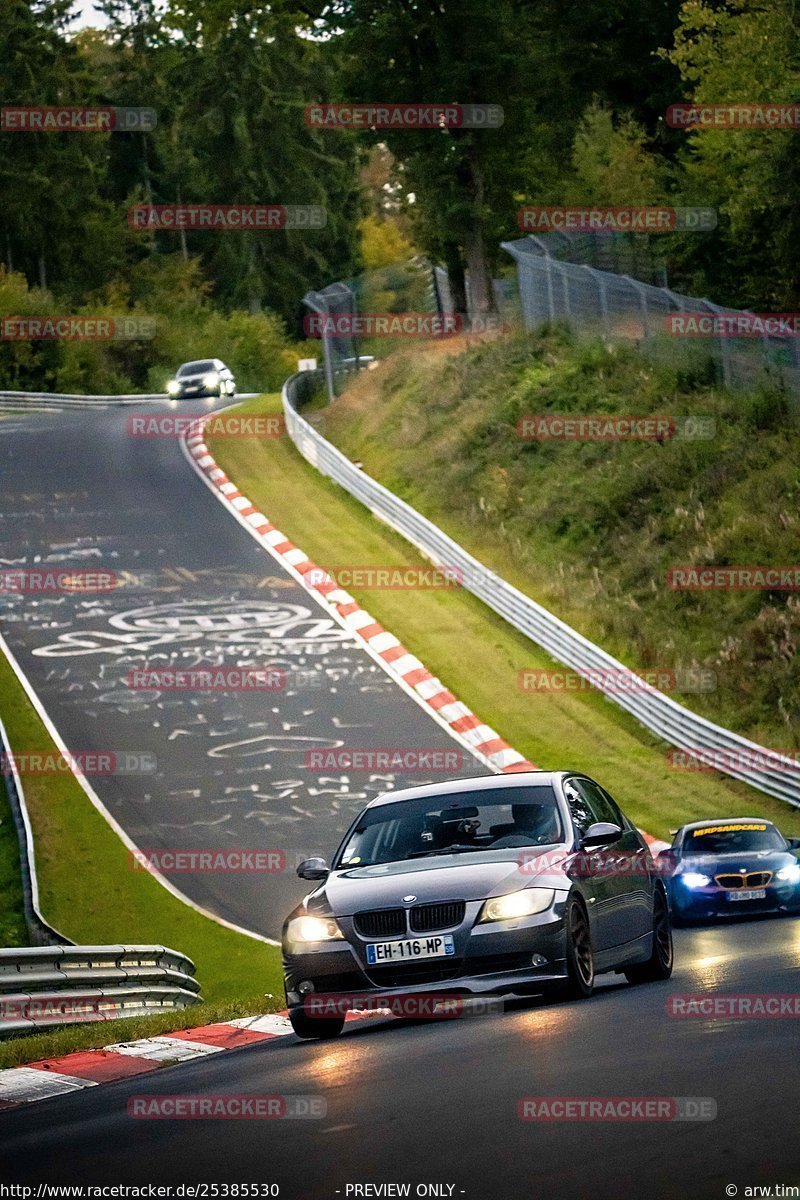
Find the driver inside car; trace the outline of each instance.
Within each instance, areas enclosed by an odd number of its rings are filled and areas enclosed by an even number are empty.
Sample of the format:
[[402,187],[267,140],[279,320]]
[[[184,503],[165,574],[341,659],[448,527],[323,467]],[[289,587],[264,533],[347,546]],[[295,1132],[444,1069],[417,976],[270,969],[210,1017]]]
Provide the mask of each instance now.
[[492,849],[507,847],[550,844],[558,841],[560,834],[556,812],[552,807],[536,804],[512,804],[511,809],[513,822],[492,827],[491,832],[493,836],[490,844]]

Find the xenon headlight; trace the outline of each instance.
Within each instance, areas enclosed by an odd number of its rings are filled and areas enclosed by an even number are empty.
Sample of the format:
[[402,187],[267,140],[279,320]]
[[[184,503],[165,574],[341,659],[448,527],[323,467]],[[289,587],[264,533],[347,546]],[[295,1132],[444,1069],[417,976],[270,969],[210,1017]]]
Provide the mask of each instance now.
[[167,391],[169,395],[175,395],[179,393],[180,389],[180,385],[178,381],[173,379],[168,381],[167,386]]
[[205,375],[203,382],[206,387],[216,387],[219,383],[219,376],[217,372],[212,372]]
[[484,922],[506,920],[527,916],[546,910],[553,900],[554,891],[550,889],[532,887],[495,898],[487,900],[482,908],[479,920]]
[[296,942],[314,943],[342,939],[343,935],[336,921],[329,918],[321,918],[310,916],[300,916],[289,921],[287,928],[287,939]]
[[800,882],[800,864],[794,863],[778,870],[776,874],[776,878],[782,881],[794,883]]
[[711,881],[710,877],[698,872],[686,872],[681,875],[682,882],[691,889],[703,888],[710,885]]

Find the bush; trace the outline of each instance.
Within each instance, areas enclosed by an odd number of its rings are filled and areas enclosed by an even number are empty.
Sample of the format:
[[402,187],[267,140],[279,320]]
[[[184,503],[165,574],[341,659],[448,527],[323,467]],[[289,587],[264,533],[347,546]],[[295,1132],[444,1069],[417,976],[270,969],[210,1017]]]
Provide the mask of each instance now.
[[[317,357],[320,344],[293,344],[287,336],[283,321],[273,313],[220,312],[211,302],[208,287],[195,260],[184,261],[180,256],[150,257],[133,269],[126,285],[115,284],[82,306],[75,315],[149,318],[153,322],[154,336],[146,340],[0,342],[0,387],[11,390],[50,390],[91,394],[164,392],[167,380],[182,361],[219,356],[232,369],[240,391],[275,391],[296,367],[297,357]],[[0,268],[0,314],[25,316],[66,315],[74,311],[43,289],[29,288],[24,276]]]

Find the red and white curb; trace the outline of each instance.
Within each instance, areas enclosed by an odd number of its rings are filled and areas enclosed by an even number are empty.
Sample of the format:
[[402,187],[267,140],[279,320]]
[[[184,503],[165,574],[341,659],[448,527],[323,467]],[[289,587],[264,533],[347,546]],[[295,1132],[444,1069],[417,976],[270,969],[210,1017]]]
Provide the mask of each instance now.
[[21,1067],[0,1071],[0,1110],[13,1109],[20,1105],[53,1097],[159,1069],[163,1066],[286,1036],[292,1033],[288,1018],[282,1014],[269,1014],[179,1031],[166,1035],[110,1045],[100,1050],[79,1051],[59,1058],[46,1059]]
[[276,560],[329,612],[357,638],[361,640],[386,671],[409,692],[475,756],[494,771],[502,773],[536,770],[535,764],[526,759],[460,701],[409,651],[322,568],[315,563],[244,496],[215,461],[203,439],[203,428],[211,416],[198,421],[186,437],[185,444],[190,459],[220,500]]
[[[427,705],[432,714],[478,757],[495,771],[505,773],[536,770],[536,764],[524,757],[484,723],[388,631],[357,603],[350,594],[269,521],[237,487],[217,464],[204,440],[204,428],[211,416],[197,420],[185,438],[187,456],[209,486],[237,519],[295,579],[356,636],[362,640],[388,673]],[[654,855],[669,845],[641,831]]]

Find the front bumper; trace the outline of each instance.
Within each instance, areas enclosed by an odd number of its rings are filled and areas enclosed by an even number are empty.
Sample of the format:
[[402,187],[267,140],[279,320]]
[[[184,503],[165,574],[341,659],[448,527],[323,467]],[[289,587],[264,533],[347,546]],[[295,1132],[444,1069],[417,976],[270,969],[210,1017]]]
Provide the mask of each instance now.
[[671,907],[677,916],[695,918],[728,916],[733,917],[759,913],[800,912],[800,887],[792,883],[770,883],[763,889],[766,894],[764,898],[753,900],[730,899],[730,893],[716,884],[702,888],[690,889],[677,878],[672,883],[670,890]]
[[177,392],[171,394],[169,398],[175,400],[196,398],[215,397],[219,395],[219,384],[213,388],[202,385],[189,385],[183,387]]
[[[468,905],[465,921],[458,928],[439,931],[454,936],[455,955],[369,967],[366,961],[366,944],[382,940],[358,936],[347,917],[338,919],[346,939],[305,947],[284,943],[283,964],[288,1006],[301,1007],[304,995],[379,996],[435,995],[439,996],[532,995],[566,978],[563,900],[557,899],[547,911],[513,921],[473,924],[482,904]],[[536,966],[532,960],[535,955],[545,961]]]

